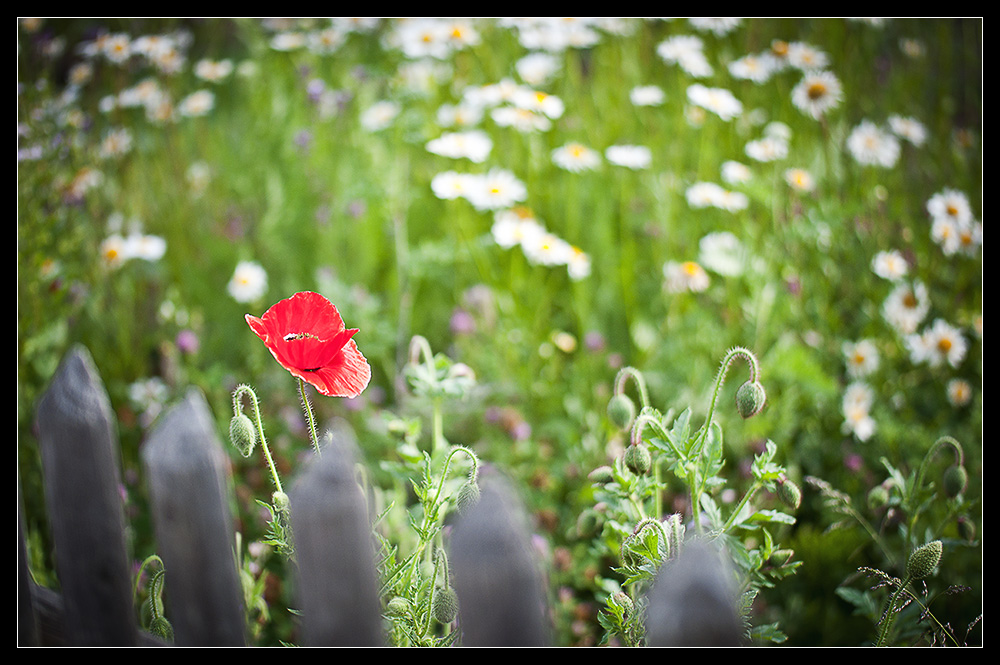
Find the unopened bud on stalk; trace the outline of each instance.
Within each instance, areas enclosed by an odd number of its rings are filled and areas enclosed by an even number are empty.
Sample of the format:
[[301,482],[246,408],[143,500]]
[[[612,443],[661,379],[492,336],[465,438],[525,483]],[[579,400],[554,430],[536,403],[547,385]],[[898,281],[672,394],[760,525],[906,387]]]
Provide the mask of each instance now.
[[458,597],[454,590],[450,587],[440,587],[435,590],[434,597],[432,603],[432,612],[436,620],[443,624],[451,623],[458,616]]
[[624,461],[629,470],[638,475],[644,475],[650,471],[652,464],[651,454],[648,448],[642,443],[629,445],[624,454]]
[[766,401],[766,393],[764,387],[757,381],[747,381],[738,388],[736,395],[736,403],[737,409],[742,418],[747,419],[756,415],[764,408]]
[[951,466],[944,472],[943,479],[943,486],[948,497],[953,498],[964,492],[967,486],[968,479],[968,475],[964,467],[956,464]]
[[252,422],[249,417],[242,413],[233,416],[230,423],[229,433],[231,442],[244,457],[250,457],[256,444],[256,431]]
[[609,418],[614,425],[622,430],[626,430],[630,428],[636,416],[636,408],[634,403],[626,394],[615,394],[609,401],[607,410]]
[[275,491],[272,495],[272,502],[275,508],[281,513],[285,514],[289,513],[290,503],[288,495],[282,491]]
[[608,484],[614,480],[613,471],[610,466],[605,465],[596,468],[588,474],[588,478],[594,483],[602,485]]
[[798,509],[801,503],[801,491],[796,484],[783,475],[782,475],[777,484],[777,493],[780,500],[788,506],[794,509]]
[[907,563],[906,572],[907,576],[912,579],[920,579],[926,577],[932,573],[940,561],[942,555],[943,547],[941,540],[935,540],[920,547],[911,554]]
[[975,523],[966,516],[960,516],[957,520],[957,527],[960,535],[968,542],[972,542],[976,539],[977,529]]
[[867,495],[867,501],[869,508],[876,510],[885,506],[889,500],[889,493],[886,487],[880,484],[872,488]]
[[463,514],[478,502],[481,494],[479,486],[473,479],[469,479],[462,485],[457,493],[455,502],[458,512]]
[[387,612],[390,616],[401,617],[408,616],[411,612],[412,606],[409,600],[402,596],[398,596],[391,599],[387,604]]

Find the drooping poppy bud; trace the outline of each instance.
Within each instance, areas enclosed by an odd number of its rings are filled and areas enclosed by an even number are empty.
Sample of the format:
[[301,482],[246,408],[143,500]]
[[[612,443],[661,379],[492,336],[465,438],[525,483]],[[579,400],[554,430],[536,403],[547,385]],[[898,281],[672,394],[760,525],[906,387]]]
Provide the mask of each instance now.
[[250,457],[256,444],[257,435],[253,423],[249,417],[242,413],[238,413],[231,419],[229,431],[230,439],[235,448],[245,457]]
[[737,409],[742,418],[747,419],[759,413],[764,408],[766,401],[766,392],[762,385],[757,381],[747,381],[738,388],[736,395],[736,403]]

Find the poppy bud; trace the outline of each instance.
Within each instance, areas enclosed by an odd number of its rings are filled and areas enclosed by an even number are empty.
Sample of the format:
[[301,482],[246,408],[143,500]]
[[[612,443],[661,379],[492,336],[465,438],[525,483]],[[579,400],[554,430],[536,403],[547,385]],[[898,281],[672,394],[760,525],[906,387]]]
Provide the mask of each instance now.
[[627,467],[636,475],[643,475],[649,472],[652,465],[651,454],[648,448],[642,443],[629,445],[624,454],[624,461]]
[[936,540],[917,548],[910,556],[906,568],[906,575],[912,579],[921,579],[931,574],[940,561],[942,555],[943,547],[941,540]]
[[462,485],[457,494],[455,502],[458,511],[463,514],[478,502],[481,493],[478,485],[474,480],[470,479]]
[[150,633],[168,642],[172,642],[174,638],[174,634],[172,626],[168,620],[162,616],[158,616],[153,618],[148,628]]
[[458,611],[458,597],[454,590],[450,587],[440,587],[435,590],[434,597],[432,603],[432,612],[436,620],[443,624],[451,623],[457,617]]
[[252,453],[256,443],[256,431],[252,422],[249,417],[242,413],[233,416],[230,425],[229,432],[231,442],[244,457],[249,457]]
[[964,492],[967,486],[968,475],[964,467],[959,465],[952,465],[944,472],[943,479],[943,486],[948,497],[953,498]]
[[867,495],[867,502],[870,509],[876,510],[885,506],[889,500],[889,493],[885,486],[880,484],[872,488]]
[[588,477],[593,483],[603,485],[612,482],[614,479],[613,471],[610,466],[604,465],[595,469],[588,474]]
[[972,542],[975,540],[977,531],[975,523],[966,516],[962,516],[957,519],[957,527],[960,534],[967,541]]
[[290,505],[289,498],[287,494],[281,491],[275,491],[272,495],[272,500],[273,504],[278,511],[282,513],[288,513]]
[[634,403],[627,395],[621,394],[616,394],[609,401],[607,410],[609,418],[614,425],[623,430],[630,428],[636,415],[636,408]]
[[801,491],[795,483],[783,476],[778,480],[777,491],[777,495],[782,502],[793,509],[798,509],[801,503]]
[[736,403],[737,409],[742,418],[747,419],[759,413],[764,407],[766,400],[766,392],[762,385],[757,381],[747,381],[739,387],[736,393]]
[[409,615],[412,609],[412,606],[409,600],[404,597],[398,596],[390,600],[387,605],[387,612],[390,616],[403,617]]

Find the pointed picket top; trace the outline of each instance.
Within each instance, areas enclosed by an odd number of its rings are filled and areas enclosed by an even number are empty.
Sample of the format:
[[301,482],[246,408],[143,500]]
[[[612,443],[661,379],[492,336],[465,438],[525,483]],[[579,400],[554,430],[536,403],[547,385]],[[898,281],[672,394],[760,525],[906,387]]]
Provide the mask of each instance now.
[[107,394],[91,356],[84,346],[73,346],[63,359],[49,386],[37,404],[35,423],[41,451],[47,505],[54,507],[50,519],[65,610],[67,643],[79,646],[133,646],[137,641],[120,488],[120,455],[116,424]]
[[199,390],[191,389],[180,403],[161,416],[143,447],[143,458],[148,479],[159,554],[166,572],[167,619],[172,623],[177,646],[238,646],[246,644],[242,592],[234,556],[234,526],[229,510],[227,461],[205,398]]

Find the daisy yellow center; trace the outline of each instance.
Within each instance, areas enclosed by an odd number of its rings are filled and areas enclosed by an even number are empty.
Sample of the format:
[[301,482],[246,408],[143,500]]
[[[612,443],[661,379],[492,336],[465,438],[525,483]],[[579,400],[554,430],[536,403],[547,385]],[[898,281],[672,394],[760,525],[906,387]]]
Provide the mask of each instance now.
[[943,353],[949,352],[952,347],[952,341],[947,338],[943,338],[939,340],[937,345],[939,350]]
[[696,276],[699,272],[700,268],[697,263],[691,262],[690,261],[683,264],[683,269],[685,273],[689,276]]
[[905,307],[913,309],[917,304],[917,300],[914,294],[911,292],[905,295],[902,301]]
[[822,98],[827,92],[827,88],[825,84],[821,82],[813,82],[807,89],[807,94],[810,99],[815,100]]
[[958,210],[956,206],[953,204],[948,204],[946,208],[946,210],[947,214],[951,216],[955,216],[958,214]]

